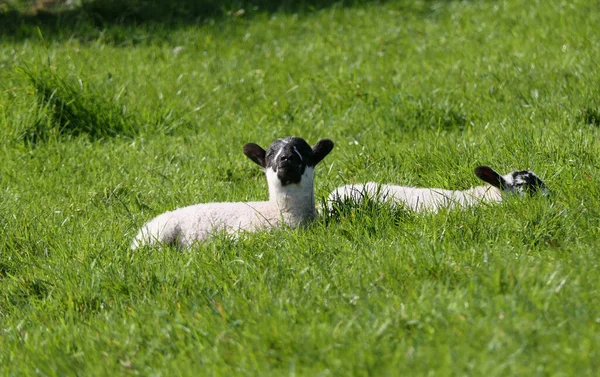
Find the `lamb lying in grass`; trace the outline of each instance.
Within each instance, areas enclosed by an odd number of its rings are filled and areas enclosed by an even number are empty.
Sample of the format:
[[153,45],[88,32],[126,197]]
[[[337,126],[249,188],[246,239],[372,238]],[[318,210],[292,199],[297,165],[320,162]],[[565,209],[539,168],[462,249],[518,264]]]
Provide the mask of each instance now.
[[491,168],[486,166],[480,166],[474,169],[475,175],[490,185],[474,187],[463,191],[456,191],[434,188],[419,188],[375,183],[371,182],[364,184],[352,184],[339,187],[329,194],[328,201],[329,211],[334,211],[336,206],[339,206],[348,201],[359,203],[368,198],[375,201],[388,203],[394,206],[400,206],[418,212],[435,212],[442,208],[451,208],[457,206],[464,207],[483,202],[500,202],[506,193],[523,194],[533,194],[540,191],[547,195],[546,185],[535,173],[528,171],[515,171],[503,176],[499,174]]
[[161,214],[144,225],[140,230],[131,245],[132,250],[147,244],[175,244],[182,247],[188,247],[194,242],[203,240],[213,233],[220,231],[235,233],[242,230],[251,232],[266,228],[286,225],[293,228],[311,221],[316,217],[313,176],[314,178],[314,167],[330,153],[334,145],[330,139],[321,139],[312,149],[303,138],[288,137],[274,141],[267,151],[256,144],[250,143],[245,145],[243,151],[246,156],[265,169],[269,192],[269,200],[264,202],[232,202],[197,204]]

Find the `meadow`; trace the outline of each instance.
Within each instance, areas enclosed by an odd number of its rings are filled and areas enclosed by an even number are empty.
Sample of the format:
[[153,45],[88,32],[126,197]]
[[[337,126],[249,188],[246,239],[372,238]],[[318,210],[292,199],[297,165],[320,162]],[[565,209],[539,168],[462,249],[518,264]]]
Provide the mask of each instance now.
[[[0,374],[4,376],[240,376],[595,376],[600,368],[600,14],[597,0],[494,0],[284,1],[177,1],[169,2],[100,0],[65,9],[34,10],[0,3]],[[358,206],[333,217],[322,216],[307,228],[246,234],[236,240],[222,234],[185,252],[174,248],[129,250],[130,241],[143,222],[169,209],[200,202],[266,200],[267,188],[263,172],[242,154],[243,143],[254,142],[265,147],[277,137],[299,135],[312,144],[325,136],[337,143],[333,151],[316,169],[316,194],[320,201],[337,185],[373,181],[463,190],[479,183],[472,168],[486,164],[502,173],[525,169],[536,171],[552,191],[551,197],[511,198],[500,204],[419,214],[377,206]]]

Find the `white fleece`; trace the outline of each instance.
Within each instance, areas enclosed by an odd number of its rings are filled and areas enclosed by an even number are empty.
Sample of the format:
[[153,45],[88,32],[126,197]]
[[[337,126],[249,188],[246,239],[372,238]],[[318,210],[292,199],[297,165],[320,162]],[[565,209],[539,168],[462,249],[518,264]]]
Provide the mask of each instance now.
[[305,171],[299,184],[282,185],[275,172],[270,169],[266,169],[266,173],[269,190],[269,201],[259,202],[227,202],[198,204],[185,207],[161,214],[148,222],[139,231],[130,248],[135,249],[141,245],[158,243],[167,244],[175,244],[185,248],[197,241],[204,240],[214,232],[223,231],[233,234],[243,231],[253,232],[263,229],[280,226],[284,224],[293,228],[311,221],[316,217],[315,201],[313,185],[314,167],[306,167]]
[[501,191],[497,188],[490,185],[480,186],[475,187],[462,191],[457,191],[434,188],[421,188],[381,184],[373,182],[369,182],[365,184],[352,184],[339,187],[329,194],[328,201],[329,209],[332,210],[335,203],[339,203],[348,200],[359,203],[366,197],[378,201],[382,201],[395,206],[400,206],[418,212],[437,212],[440,208],[460,206],[464,207],[475,204],[482,201],[487,202],[497,202],[502,200]]

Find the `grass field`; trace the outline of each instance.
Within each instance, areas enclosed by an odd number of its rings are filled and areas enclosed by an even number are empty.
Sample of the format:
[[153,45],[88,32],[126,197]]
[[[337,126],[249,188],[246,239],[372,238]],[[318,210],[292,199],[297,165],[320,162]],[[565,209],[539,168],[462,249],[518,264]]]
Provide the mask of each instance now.
[[[318,376],[594,376],[600,369],[600,34],[600,10],[597,0],[426,1],[336,2],[242,1],[219,7],[216,2],[183,3],[172,9],[134,8],[109,12],[117,2],[106,1],[69,10],[38,13],[4,6],[0,12],[0,366],[2,376],[195,376],[199,375]],[[512,198],[502,204],[416,215],[387,208],[358,207],[337,218],[321,218],[306,229],[248,234],[235,241],[221,235],[185,253],[174,249],[132,252],[128,246],[137,229],[156,213],[199,202],[266,200],[266,182],[262,171],[242,154],[243,143],[256,142],[265,147],[278,136],[301,135],[312,144],[326,136],[337,145],[316,171],[316,192],[319,200],[340,183],[375,181],[461,190],[480,183],[471,171],[484,163],[503,173],[519,169],[535,170],[553,192],[552,198]]]

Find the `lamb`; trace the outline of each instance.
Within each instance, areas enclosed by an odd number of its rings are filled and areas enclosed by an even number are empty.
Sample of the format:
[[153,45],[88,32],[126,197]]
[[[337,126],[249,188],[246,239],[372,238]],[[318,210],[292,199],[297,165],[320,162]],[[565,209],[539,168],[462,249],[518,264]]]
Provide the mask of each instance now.
[[266,151],[258,145],[253,143],[245,144],[243,150],[244,154],[265,170],[269,192],[269,200],[262,202],[230,202],[197,204],[164,213],[147,222],[139,231],[131,245],[132,250],[147,244],[174,244],[180,247],[187,248],[195,242],[204,240],[214,233],[221,231],[232,234],[236,234],[241,231],[251,232],[284,225],[294,228],[308,223],[316,217],[313,176],[315,166],[327,156],[333,148],[334,144],[330,139],[321,139],[311,148],[304,139],[296,137],[286,137],[274,141]]
[[359,203],[366,198],[387,203],[395,207],[399,205],[416,212],[437,212],[440,208],[466,207],[481,202],[499,202],[503,200],[504,194],[511,193],[520,195],[527,194],[532,195],[540,191],[545,195],[549,195],[544,183],[535,173],[525,170],[512,172],[502,176],[488,166],[479,166],[474,169],[475,175],[490,185],[478,186],[462,191],[457,191],[434,188],[421,188],[382,184],[371,182],[364,184],[352,184],[339,187],[330,193],[328,200],[329,211],[333,212],[336,205],[342,204],[347,201]]

